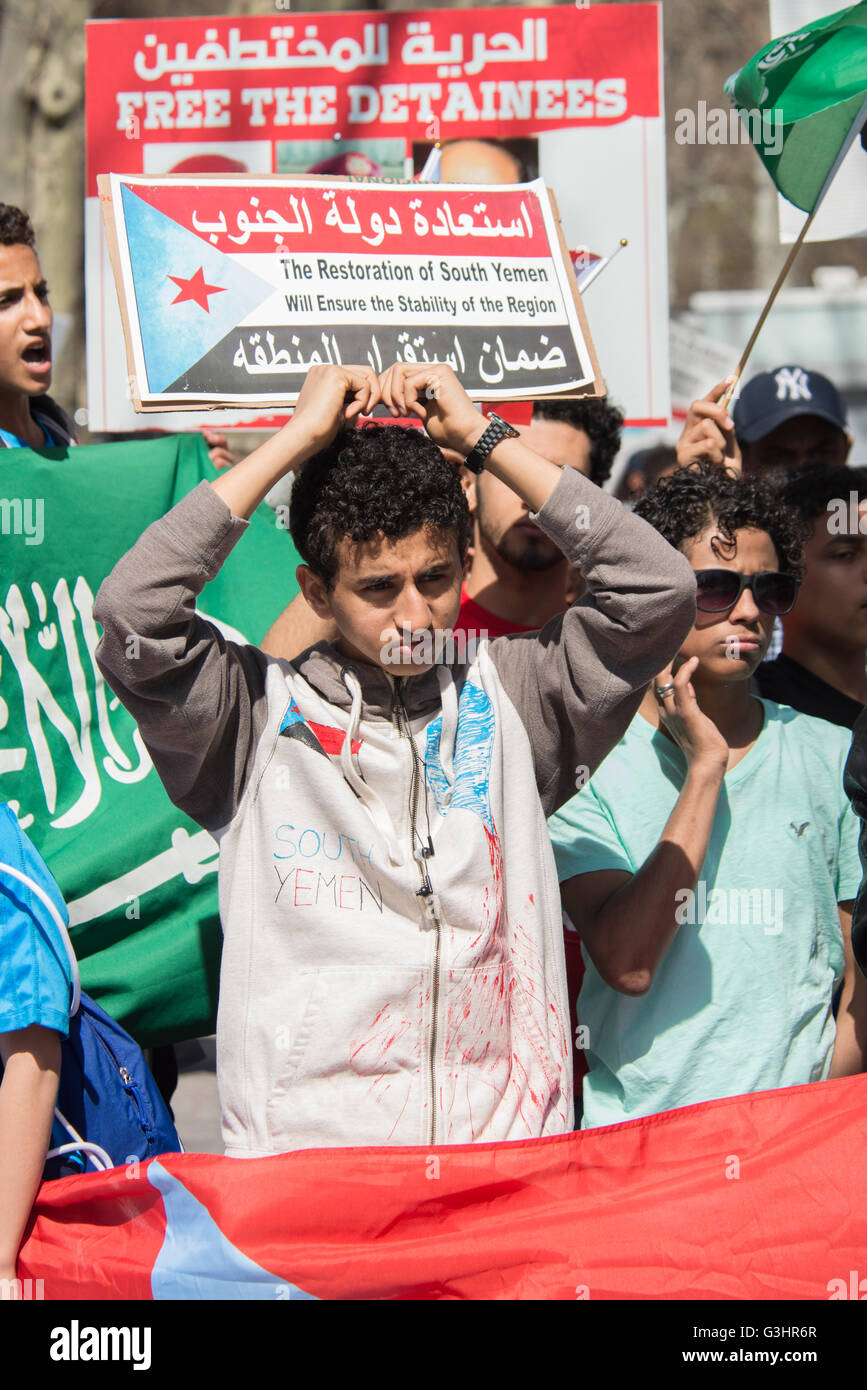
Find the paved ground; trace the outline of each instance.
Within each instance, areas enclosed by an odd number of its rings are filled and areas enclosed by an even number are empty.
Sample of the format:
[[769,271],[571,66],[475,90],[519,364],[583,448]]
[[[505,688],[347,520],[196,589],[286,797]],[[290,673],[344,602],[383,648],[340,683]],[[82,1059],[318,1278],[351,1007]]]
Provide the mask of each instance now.
[[179,1068],[179,1083],[172,1102],[177,1129],[187,1152],[223,1153],[215,1072],[215,1039],[211,1037],[176,1045]]

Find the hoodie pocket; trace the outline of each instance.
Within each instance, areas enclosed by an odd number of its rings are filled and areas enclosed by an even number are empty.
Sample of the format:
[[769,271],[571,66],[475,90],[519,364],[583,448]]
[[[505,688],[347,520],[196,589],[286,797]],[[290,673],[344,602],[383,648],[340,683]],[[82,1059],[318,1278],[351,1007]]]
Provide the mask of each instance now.
[[401,1142],[419,1142],[417,1108],[410,1101],[420,1093],[425,979],[423,973],[402,971],[326,970],[316,972],[297,1025],[292,1024],[287,1048],[278,1054],[277,1071],[265,1106],[270,1140],[278,1147],[398,1142],[394,1132],[401,1119],[410,1128],[401,1131]]
[[306,999],[302,1005],[297,1026],[290,1023],[277,1026],[277,1072],[276,1081],[278,1085],[283,1081],[290,1081],[307,1052],[316,1027],[321,1001],[320,972],[309,975],[300,975],[296,983],[302,987],[307,986]]
[[453,1143],[541,1137],[550,1128],[550,1116],[563,1110],[564,1095],[553,1040],[543,1036],[509,961],[449,973],[445,984],[444,1055],[441,1068],[442,1142]]

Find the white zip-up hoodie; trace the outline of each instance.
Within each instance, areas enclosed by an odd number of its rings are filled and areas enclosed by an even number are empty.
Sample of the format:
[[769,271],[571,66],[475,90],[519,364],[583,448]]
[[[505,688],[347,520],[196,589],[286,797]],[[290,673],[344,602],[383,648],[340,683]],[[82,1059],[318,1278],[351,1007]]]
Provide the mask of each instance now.
[[[568,468],[537,521],[583,571],[588,593],[540,632],[482,642],[472,662],[396,680],[377,667],[346,661],[331,644],[318,644],[291,665],[229,642],[195,612],[195,597],[246,527],[204,483],[142,536],[100,589],[93,614],[106,630],[96,656],[107,680],[133,714],[171,798],[220,840],[220,907],[224,933],[218,1024],[218,1081],[227,1154],[254,1157],[308,1146],[497,1142],[563,1132],[572,1127],[571,1058],[559,890],[545,821],[621,737],[649,681],[672,658],[695,615],[691,567],[655,531]],[[577,507],[589,507],[593,525],[579,531],[573,524]],[[131,635],[139,636],[138,659],[126,658]]]

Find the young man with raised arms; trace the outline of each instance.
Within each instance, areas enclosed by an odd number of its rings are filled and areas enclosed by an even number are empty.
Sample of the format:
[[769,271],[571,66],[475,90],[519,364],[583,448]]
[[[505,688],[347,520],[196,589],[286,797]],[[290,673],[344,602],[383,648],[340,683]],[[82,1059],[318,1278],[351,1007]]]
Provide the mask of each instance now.
[[[455,631],[494,637],[535,630],[569,605],[569,591],[577,592],[580,582],[559,549],[530,520],[525,502],[512,490],[486,470],[479,476],[464,480],[473,521],[472,559],[465,578]],[[538,400],[534,405],[531,425],[521,427],[518,433],[531,449],[559,466],[575,468],[601,488],[608,477],[619,448],[624,415],[607,397],[569,400]],[[334,623],[318,617],[299,593],[275,621],[261,643],[267,653],[290,660],[311,644],[336,638]]]
[[[556,873],[544,819],[603,758],[630,722],[650,678],[673,654],[694,615],[694,583],[688,563],[651,529],[573,469],[558,469],[496,421],[486,425],[449,367],[396,364],[378,380],[367,367],[321,367],[308,374],[291,422],[227,475],[200,486],[145,533],[100,589],[93,615],[105,627],[97,658],[107,680],[134,715],[170,797],[221,841],[220,902],[224,933],[218,1037],[218,1075],[227,1153],[248,1156],[326,1145],[455,1143],[535,1137],[572,1128],[571,1054]],[[405,634],[448,632],[458,614],[470,519],[456,468],[444,461],[443,446],[512,487],[586,578],[587,593],[538,632],[483,643],[470,662],[413,665]],[[227,641],[195,612],[195,597],[243,533],[247,519],[279,477],[296,469],[289,528],[303,560],[298,579],[314,610],[337,621],[338,641],[313,646],[291,664]],[[394,414],[421,418],[425,431],[353,426],[381,399]]]

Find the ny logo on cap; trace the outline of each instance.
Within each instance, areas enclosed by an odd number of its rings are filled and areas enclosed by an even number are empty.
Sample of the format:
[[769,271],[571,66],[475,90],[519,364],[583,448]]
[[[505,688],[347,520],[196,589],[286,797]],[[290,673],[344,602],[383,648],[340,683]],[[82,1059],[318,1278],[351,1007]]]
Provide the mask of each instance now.
[[777,400],[783,400],[787,398],[793,402],[799,399],[812,400],[812,393],[809,386],[809,379],[807,374],[801,367],[791,368],[785,367],[776,373],[774,379],[777,385]]

